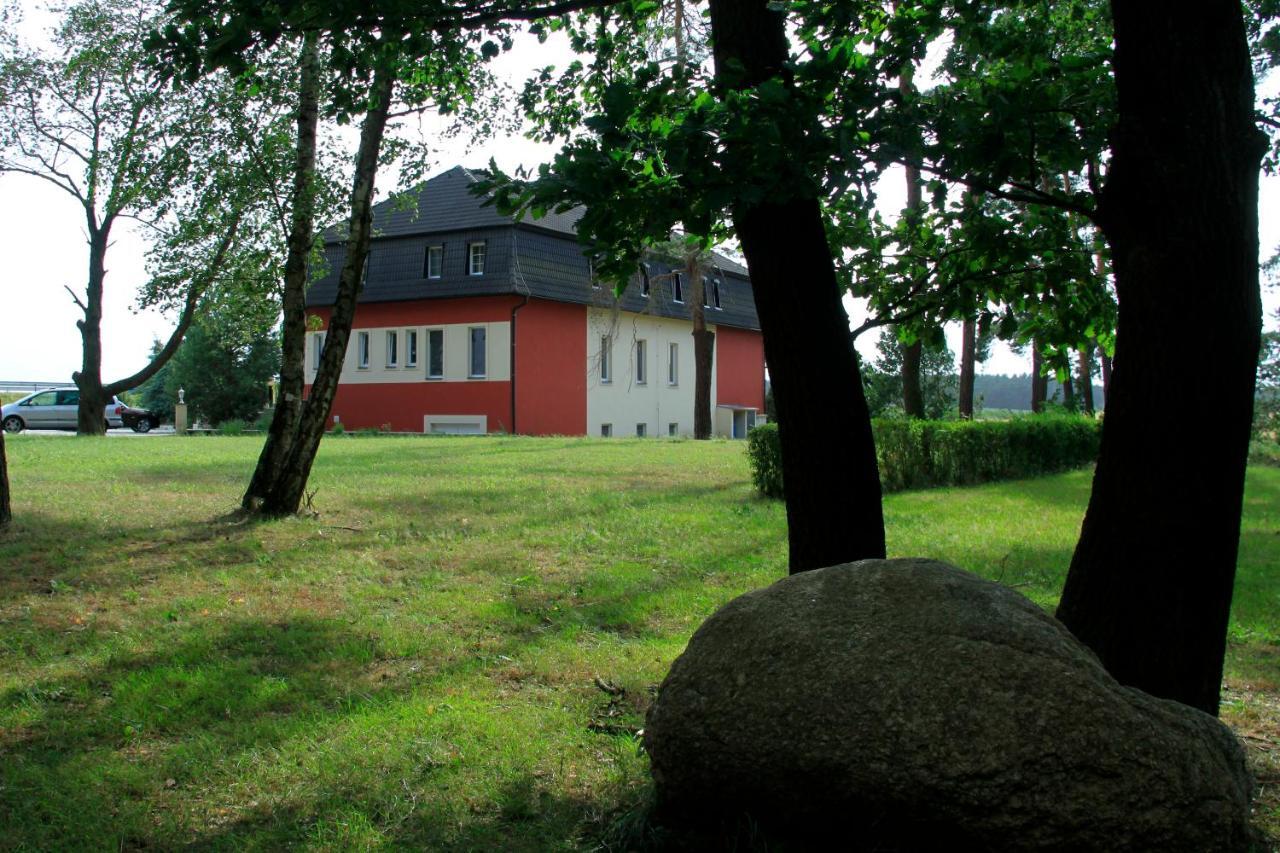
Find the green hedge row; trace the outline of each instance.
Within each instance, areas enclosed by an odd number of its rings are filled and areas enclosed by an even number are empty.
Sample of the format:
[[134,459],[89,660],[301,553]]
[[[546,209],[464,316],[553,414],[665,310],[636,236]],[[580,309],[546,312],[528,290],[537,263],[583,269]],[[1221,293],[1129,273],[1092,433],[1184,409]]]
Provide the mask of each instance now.
[[[1101,433],[1101,421],[1075,416],[1038,415],[1002,420],[978,421],[928,421],[897,419],[877,419],[872,422],[881,482],[886,491],[938,486],[963,485],[1041,475],[1091,464],[1097,457]],[[783,497],[780,443],[775,423],[758,426],[747,437],[753,482],[762,495]]]

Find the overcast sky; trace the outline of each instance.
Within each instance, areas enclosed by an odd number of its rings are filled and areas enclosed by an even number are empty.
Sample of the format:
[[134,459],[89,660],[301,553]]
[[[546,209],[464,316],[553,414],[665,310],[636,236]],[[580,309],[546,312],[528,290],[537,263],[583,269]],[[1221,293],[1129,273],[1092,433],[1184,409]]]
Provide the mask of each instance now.
[[[0,327],[3,331],[3,345],[0,349],[0,381],[69,382],[71,373],[80,367],[81,343],[75,323],[81,314],[65,287],[82,294],[86,280],[87,254],[82,210],[72,198],[36,178],[4,174],[0,180],[0,257],[5,260],[0,277]],[[138,370],[145,364],[153,338],[167,339],[174,318],[135,309],[136,294],[145,277],[143,240],[125,222],[117,227],[108,256],[102,329],[104,381],[111,381]],[[515,136],[492,140],[468,151],[464,140],[446,140],[434,158],[433,175],[457,165],[484,166],[492,156],[507,171],[521,164],[531,168],[553,156],[552,147]],[[547,54],[565,54],[527,39],[498,61],[497,70],[511,85],[519,88],[530,69],[556,61]],[[1268,258],[1280,243],[1280,179],[1263,177],[1260,209],[1262,258]],[[1023,373],[1029,371],[1029,359],[998,346],[991,359],[978,368],[987,373]],[[1272,287],[1263,291],[1268,328],[1273,328],[1280,291]],[[882,192],[886,210],[895,210],[903,204],[898,179]],[[859,341],[859,349],[871,356],[875,333],[868,333]],[[958,349],[959,328],[948,331],[953,351]],[[855,323],[864,316],[857,306],[849,305]],[[386,178],[379,183],[384,191],[395,187]]]

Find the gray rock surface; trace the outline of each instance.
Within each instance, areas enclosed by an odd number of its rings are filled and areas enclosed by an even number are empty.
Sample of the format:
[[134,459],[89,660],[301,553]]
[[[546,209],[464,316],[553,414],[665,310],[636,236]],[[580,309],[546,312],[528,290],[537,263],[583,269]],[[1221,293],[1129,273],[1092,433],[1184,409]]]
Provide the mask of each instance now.
[[843,846],[876,839],[904,849],[1083,850],[1241,850],[1249,848],[1248,814],[1252,785],[1241,746],[1224,724],[1197,710],[1119,685],[1062,625],[1014,591],[934,560],[862,561],[795,575],[729,602],[699,628],[663,683],[644,730],[661,812],[669,818],[706,820],[746,812],[764,825],[807,831],[811,838],[844,835]]

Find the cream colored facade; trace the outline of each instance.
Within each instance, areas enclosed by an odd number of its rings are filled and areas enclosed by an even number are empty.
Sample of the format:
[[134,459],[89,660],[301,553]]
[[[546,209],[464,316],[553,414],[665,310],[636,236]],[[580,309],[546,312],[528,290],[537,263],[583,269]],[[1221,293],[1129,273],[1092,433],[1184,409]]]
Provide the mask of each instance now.
[[[638,425],[643,425],[646,437],[675,435],[691,436],[693,432],[694,390],[694,368],[692,327],[689,321],[622,312],[590,307],[587,314],[587,435],[602,436],[605,424],[610,427],[609,434],[615,437],[636,437]],[[644,354],[644,374],[640,375],[637,355],[641,341]],[[715,365],[713,360],[711,397],[713,407],[716,399]],[[672,372],[672,344],[675,348],[675,368]],[[604,345],[606,338],[610,344],[606,355]]]
[[[510,377],[510,322],[490,322],[428,326],[382,327],[353,329],[344,358],[341,383],[368,384],[419,381],[427,379],[428,331],[438,328],[444,332],[443,377],[431,381],[452,382],[508,381]],[[483,377],[470,376],[470,329],[485,327],[485,373]],[[314,380],[319,356],[318,344],[322,344],[325,332],[309,332],[307,336],[306,379],[308,383]],[[411,330],[417,332],[417,358],[414,364],[408,363],[408,334]],[[368,366],[361,366],[359,335],[369,335]],[[394,367],[390,363],[387,332],[396,332],[396,357]]]

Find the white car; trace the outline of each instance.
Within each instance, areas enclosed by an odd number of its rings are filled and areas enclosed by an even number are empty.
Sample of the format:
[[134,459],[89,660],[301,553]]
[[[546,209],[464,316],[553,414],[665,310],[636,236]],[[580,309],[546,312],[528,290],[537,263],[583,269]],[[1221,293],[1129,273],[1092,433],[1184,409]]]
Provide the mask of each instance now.
[[[39,391],[4,406],[0,410],[0,422],[6,432],[16,433],[26,429],[76,430],[78,423],[77,417],[80,391],[74,387],[50,389]],[[104,416],[108,428],[117,428],[122,426],[121,414],[125,407],[114,395],[105,407]]]

